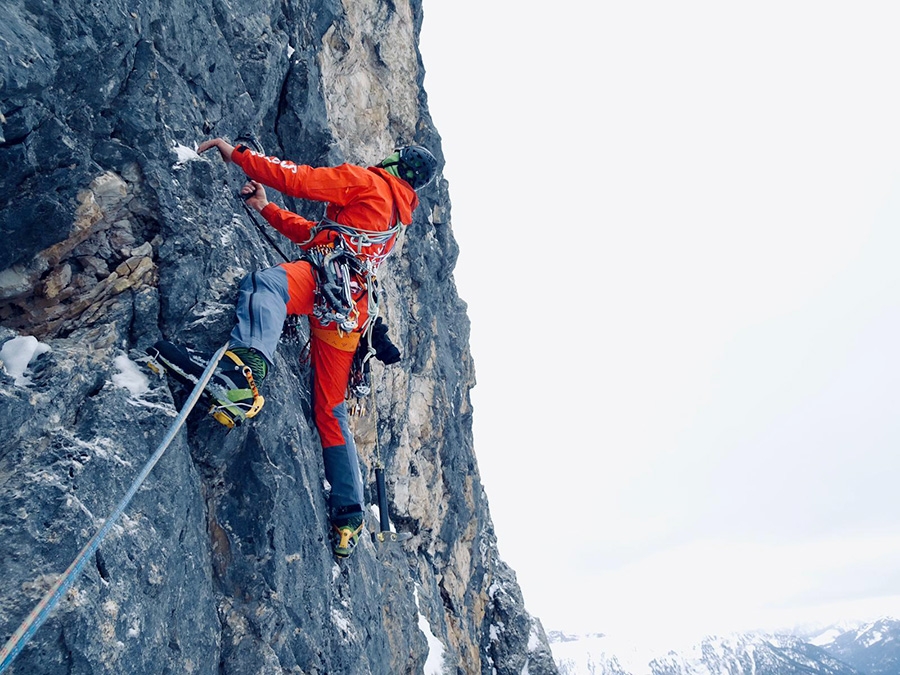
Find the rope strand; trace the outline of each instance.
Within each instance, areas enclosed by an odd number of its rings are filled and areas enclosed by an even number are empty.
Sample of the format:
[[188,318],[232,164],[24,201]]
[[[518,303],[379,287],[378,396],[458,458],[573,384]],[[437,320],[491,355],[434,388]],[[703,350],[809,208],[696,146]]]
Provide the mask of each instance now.
[[5,671],[44,622],[63,596],[74,583],[90,556],[96,552],[103,540],[121,516],[143,483],[162,456],[203,394],[205,387],[212,377],[216,367],[230,344],[226,343],[212,357],[177,417],[155,451],[132,484],[125,496],[105,521],[103,525],[81,550],[67,569],[57,579],[41,600],[0,650],[0,675]]

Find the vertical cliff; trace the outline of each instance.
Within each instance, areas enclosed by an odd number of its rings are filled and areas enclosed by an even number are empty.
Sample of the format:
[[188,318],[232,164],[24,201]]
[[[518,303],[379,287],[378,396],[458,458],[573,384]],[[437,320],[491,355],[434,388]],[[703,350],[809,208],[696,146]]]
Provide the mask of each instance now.
[[[4,642],[109,513],[160,440],[186,392],[160,378],[142,383],[129,371],[160,336],[212,353],[228,336],[238,281],[248,272],[282,262],[279,254],[252,224],[234,196],[243,178],[238,169],[190,151],[205,137],[252,135],[268,153],[310,164],[375,163],[399,143],[423,143],[441,159],[440,139],[429,117],[417,41],[423,13],[422,0],[267,0],[239,4],[225,0],[0,0],[0,342],[31,334],[50,348],[31,362],[26,384],[0,371],[0,635]],[[542,628],[526,611],[513,573],[500,559],[472,442],[469,391],[474,384],[465,304],[458,298],[452,275],[458,249],[452,233],[448,184],[440,179],[423,191],[414,222],[386,265],[385,314],[404,361],[388,368],[374,367],[378,402],[355,420],[366,485],[372,486],[376,432],[387,471],[393,522],[413,538],[398,544],[363,543],[349,560],[338,565],[330,554],[320,449],[309,415],[309,373],[301,354],[308,327],[280,347],[275,371],[265,382],[266,407],[258,419],[229,433],[202,414],[193,416],[75,585],[9,670],[13,673],[478,673],[556,673]],[[311,218],[320,215],[319,206],[290,200],[283,204]],[[272,231],[280,249],[291,255],[292,245]]]

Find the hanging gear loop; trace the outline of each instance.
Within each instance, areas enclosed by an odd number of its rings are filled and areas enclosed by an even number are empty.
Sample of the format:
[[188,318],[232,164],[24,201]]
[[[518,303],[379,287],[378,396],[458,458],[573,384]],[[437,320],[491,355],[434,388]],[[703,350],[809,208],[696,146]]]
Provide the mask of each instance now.
[[181,410],[155,451],[132,484],[124,497],[97,532],[84,546],[71,564],[55,582],[25,620],[0,650],[0,675],[4,672],[44,622],[63,596],[74,583],[90,556],[95,553],[106,536],[121,516],[143,483],[181,429],[188,416],[202,396],[205,388],[212,377],[219,362],[229,347],[228,342],[213,355]]
[[301,258],[310,263],[316,276],[316,284],[313,314],[323,325],[334,323],[340,331],[346,333],[355,330],[358,325],[359,314],[355,296],[368,289],[371,278],[366,267],[359,258],[338,244],[332,245],[319,245],[305,251]]
[[[399,239],[404,227],[397,217],[397,209],[393,206],[391,227],[383,231],[372,231],[345,225],[326,218],[311,229],[309,239],[300,246],[308,245],[321,232],[330,231],[338,235],[331,243],[314,246],[305,250],[301,258],[311,263],[317,279],[317,288],[313,314],[323,325],[334,323],[340,332],[351,332],[358,328],[359,311],[357,306],[358,298],[366,294],[368,317],[361,332],[367,333],[379,315],[377,270],[393,249],[383,250],[395,237]],[[383,251],[376,253],[368,250],[366,258],[361,257],[364,249],[381,246]]]

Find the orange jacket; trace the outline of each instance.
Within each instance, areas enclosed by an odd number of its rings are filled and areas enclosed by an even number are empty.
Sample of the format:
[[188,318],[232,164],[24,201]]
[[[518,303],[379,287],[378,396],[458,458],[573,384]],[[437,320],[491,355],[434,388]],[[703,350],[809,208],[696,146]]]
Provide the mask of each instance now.
[[[266,156],[239,145],[232,154],[232,159],[249,177],[290,196],[310,200],[327,202],[326,217],[342,225],[370,231],[388,231],[398,221],[406,226],[412,222],[412,214],[418,203],[417,195],[409,184],[377,167],[365,168],[348,164],[332,167],[316,168]],[[262,214],[273,227],[290,239],[308,248],[319,244],[332,242],[337,235],[333,231],[322,230],[309,242],[310,228],[317,224],[271,203],[263,209]],[[394,245],[395,237],[383,245],[364,248],[360,257],[378,259],[388,253]]]

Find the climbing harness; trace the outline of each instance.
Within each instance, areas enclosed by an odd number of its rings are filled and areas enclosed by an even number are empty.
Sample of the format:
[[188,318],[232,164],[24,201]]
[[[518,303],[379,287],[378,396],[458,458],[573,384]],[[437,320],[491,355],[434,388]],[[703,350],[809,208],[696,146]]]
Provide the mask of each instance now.
[[[324,325],[334,323],[340,332],[351,332],[359,326],[359,312],[356,299],[365,293],[367,297],[368,326],[378,316],[378,293],[377,270],[394,248],[385,249],[390,241],[402,233],[403,226],[398,217],[396,205],[392,205],[391,226],[386,231],[372,231],[341,224],[326,217],[311,228],[309,238],[299,246],[307,246],[322,232],[332,232],[336,235],[333,241],[306,249],[301,257],[310,263],[316,276],[316,293],[314,301],[313,315]],[[367,254],[365,260],[361,257],[364,249]],[[377,252],[371,247],[381,247]]]
[[206,386],[212,377],[219,362],[229,347],[227,343],[213,355],[178,415],[169,428],[161,442],[130,487],[125,496],[105,521],[103,525],[81,550],[68,568],[62,573],[24,621],[0,650],[0,675],[5,671],[44,622],[63,596],[74,583],[90,556],[96,552],[103,540],[121,516],[143,483],[169,446],[202,395]]
[[340,332],[349,333],[359,326],[359,311],[354,297],[366,288],[367,267],[364,262],[343,247],[339,239],[332,245],[323,244],[304,251],[302,258],[310,263],[316,277],[316,283],[312,314],[323,325],[334,323]]
[[[385,246],[395,236],[402,232],[404,226],[399,222],[396,205],[392,205],[391,224],[388,230],[381,231],[375,231],[344,225],[328,218],[323,219],[310,229],[310,236],[301,246],[309,244],[321,231],[332,231],[343,236],[341,238],[354,248],[356,254],[361,254],[364,248],[372,246]],[[377,268],[391,252],[387,251],[376,254],[370,253],[370,257],[373,261],[372,267]]]

